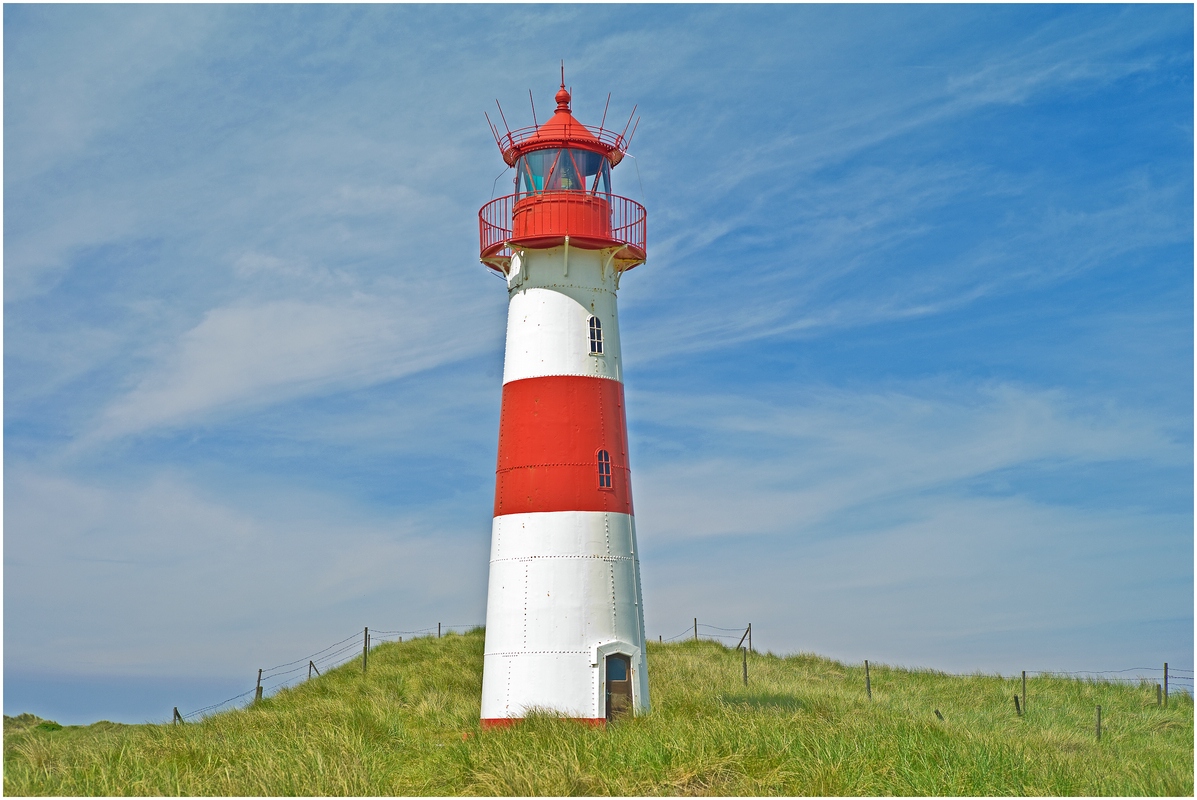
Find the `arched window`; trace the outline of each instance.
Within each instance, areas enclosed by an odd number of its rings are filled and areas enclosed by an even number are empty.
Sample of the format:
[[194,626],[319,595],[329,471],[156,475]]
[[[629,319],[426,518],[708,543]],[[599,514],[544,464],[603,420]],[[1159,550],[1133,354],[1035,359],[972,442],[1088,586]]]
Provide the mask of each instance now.
[[597,457],[599,489],[612,489],[612,471],[609,453],[605,450],[598,450]]
[[595,316],[589,316],[589,335],[590,353],[597,355],[603,354],[603,339],[601,321]]

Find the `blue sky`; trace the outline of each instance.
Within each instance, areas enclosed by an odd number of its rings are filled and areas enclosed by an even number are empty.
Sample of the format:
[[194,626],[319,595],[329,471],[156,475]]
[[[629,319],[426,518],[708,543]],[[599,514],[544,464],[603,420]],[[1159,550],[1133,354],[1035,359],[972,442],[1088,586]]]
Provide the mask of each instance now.
[[643,115],[630,155],[612,174],[617,190],[649,208],[649,262],[626,276],[620,294],[632,465],[649,636],[673,636],[699,621],[731,628],[751,621],[759,648],[959,671],[1100,670],[1193,662],[1193,16],[1192,6],[5,6],[4,11],[4,709],[71,721],[162,719],[251,687],[258,668],[310,653],[365,626],[394,630],[483,621],[506,304],[504,285],[477,262],[477,210],[510,181],[482,116],[499,98],[511,124],[529,124],[528,88],[547,115],[562,58],[579,119],[596,124],[611,91],[611,118]]

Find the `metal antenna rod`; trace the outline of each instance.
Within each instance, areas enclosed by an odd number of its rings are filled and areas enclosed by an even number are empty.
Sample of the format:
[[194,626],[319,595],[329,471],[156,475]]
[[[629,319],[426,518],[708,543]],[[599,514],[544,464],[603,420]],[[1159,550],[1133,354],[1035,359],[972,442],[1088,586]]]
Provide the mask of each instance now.
[[638,127],[638,124],[640,120],[640,117],[637,117],[636,122],[624,145],[625,149],[626,148],[630,147],[630,144]]
[[501,106],[496,98],[496,104],[498,108],[502,121],[503,121],[509,137],[510,137],[511,133],[509,125],[506,123],[505,116],[502,111]]
[[501,140],[496,128],[486,112],[483,113],[486,119],[494,137],[497,145],[502,149]]
[[600,131],[603,130],[606,116],[608,111],[609,103],[612,94],[609,93],[604,109],[603,115],[600,124]]
[[536,117],[534,102],[532,92],[532,90],[529,90],[530,103],[532,108],[532,112],[534,124],[538,129],[539,126]]
[[628,127],[632,123],[632,119],[639,105],[633,107],[631,114],[630,112],[628,123],[626,123],[622,133],[621,132],[620,138],[622,139],[624,135],[627,131]]

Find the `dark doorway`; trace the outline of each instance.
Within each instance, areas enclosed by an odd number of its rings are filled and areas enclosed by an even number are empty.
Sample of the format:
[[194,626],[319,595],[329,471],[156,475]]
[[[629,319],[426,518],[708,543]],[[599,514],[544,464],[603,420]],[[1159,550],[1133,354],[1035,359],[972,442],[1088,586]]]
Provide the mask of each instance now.
[[632,698],[630,658],[620,653],[606,657],[606,719],[612,720],[625,715],[630,715],[633,707]]

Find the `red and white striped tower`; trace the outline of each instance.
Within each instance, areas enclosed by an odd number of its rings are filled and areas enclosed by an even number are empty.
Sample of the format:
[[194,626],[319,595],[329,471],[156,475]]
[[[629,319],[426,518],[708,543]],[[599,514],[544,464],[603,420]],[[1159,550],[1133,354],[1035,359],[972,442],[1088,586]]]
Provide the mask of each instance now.
[[545,124],[495,135],[506,163],[516,169],[516,193],[493,201],[480,209],[481,261],[507,278],[509,305],[489,581],[481,716],[483,727],[508,724],[537,709],[601,724],[618,715],[649,709],[639,568],[630,483],[616,294],[622,274],[645,261],[646,215],[642,205],[611,193],[610,170],[625,156],[627,125],[622,133],[584,126],[573,117],[563,81],[554,115]]

